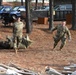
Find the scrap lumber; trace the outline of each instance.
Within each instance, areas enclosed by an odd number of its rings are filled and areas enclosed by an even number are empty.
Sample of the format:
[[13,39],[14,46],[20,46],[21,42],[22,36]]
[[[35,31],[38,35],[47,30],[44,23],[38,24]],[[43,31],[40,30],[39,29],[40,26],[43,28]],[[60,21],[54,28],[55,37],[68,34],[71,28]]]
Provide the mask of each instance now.
[[16,65],[17,64],[11,63],[10,66],[13,67],[14,67],[19,70],[23,70],[21,71],[32,73],[34,75],[38,75],[36,72],[26,69],[21,68]]
[[12,63],[9,65],[9,66],[17,68],[19,70],[24,70],[26,72],[34,72],[28,69],[24,69],[20,67],[19,68],[16,64]]
[[14,71],[15,72],[19,75],[38,75],[38,74],[32,71],[25,69],[20,68],[13,64],[13,68],[12,66],[8,66],[3,64],[0,64],[0,66],[10,71]]

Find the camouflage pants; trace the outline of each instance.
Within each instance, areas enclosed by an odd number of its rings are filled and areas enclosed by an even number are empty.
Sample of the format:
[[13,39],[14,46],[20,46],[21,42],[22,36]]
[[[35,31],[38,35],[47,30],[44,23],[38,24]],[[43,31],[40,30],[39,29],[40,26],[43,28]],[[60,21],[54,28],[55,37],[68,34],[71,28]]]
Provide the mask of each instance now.
[[14,48],[19,48],[19,46],[22,41],[22,36],[14,36],[13,43],[14,41]]
[[54,40],[54,49],[60,40],[61,42],[61,44],[60,49],[64,48],[63,47],[66,43],[66,38],[64,37],[56,37],[55,35]]

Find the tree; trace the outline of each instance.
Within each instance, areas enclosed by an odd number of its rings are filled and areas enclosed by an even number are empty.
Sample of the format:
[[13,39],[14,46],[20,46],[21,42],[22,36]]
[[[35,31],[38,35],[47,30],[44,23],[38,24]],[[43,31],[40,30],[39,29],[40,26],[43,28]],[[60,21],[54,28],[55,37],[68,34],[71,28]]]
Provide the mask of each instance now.
[[32,23],[30,11],[30,1],[32,0],[25,0],[26,2],[25,1],[26,9],[26,33],[30,33],[32,30]]
[[21,4],[23,7],[23,0],[21,0]]
[[53,13],[53,11],[54,7],[53,9],[54,5],[53,2],[54,4],[54,0],[49,0],[49,5],[50,9],[49,7],[50,12],[50,16],[49,23],[49,30],[50,30],[54,27],[53,22],[54,18]]
[[35,5],[35,11],[37,8],[38,0],[36,0]]
[[42,0],[42,6],[44,6],[44,0]]
[[70,29],[76,30],[76,0],[72,0],[72,14],[73,12],[72,17],[72,28]]
[[2,1],[4,0],[0,0],[0,5],[2,5]]

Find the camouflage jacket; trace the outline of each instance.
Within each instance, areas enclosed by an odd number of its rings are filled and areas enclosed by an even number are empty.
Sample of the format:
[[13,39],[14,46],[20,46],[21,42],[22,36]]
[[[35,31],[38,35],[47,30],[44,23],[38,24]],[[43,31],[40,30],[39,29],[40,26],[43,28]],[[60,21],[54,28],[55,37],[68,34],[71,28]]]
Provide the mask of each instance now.
[[15,36],[19,36],[23,34],[23,26],[24,28],[23,22],[15,22],[13,25],[13,35]]
[[68,28],[66,27],[68,26],[58,25],[56,27],[52,29],[52,31],[57,30],[56,35],[56,37],[65,37],[65,39],[67,34],[69,40],[70,38],[71,40],[71,34]]

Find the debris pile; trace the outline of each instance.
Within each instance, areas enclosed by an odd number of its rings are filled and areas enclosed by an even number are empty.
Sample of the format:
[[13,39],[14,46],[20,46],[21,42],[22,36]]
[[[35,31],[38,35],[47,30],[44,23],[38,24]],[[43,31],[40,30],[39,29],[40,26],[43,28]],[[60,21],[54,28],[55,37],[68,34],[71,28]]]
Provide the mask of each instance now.
[[27,69],[23,69],[13,64],[9,65],[9,66],[2,64],[0,64],[0,75],[37,75],[39,74],[35,72]]

